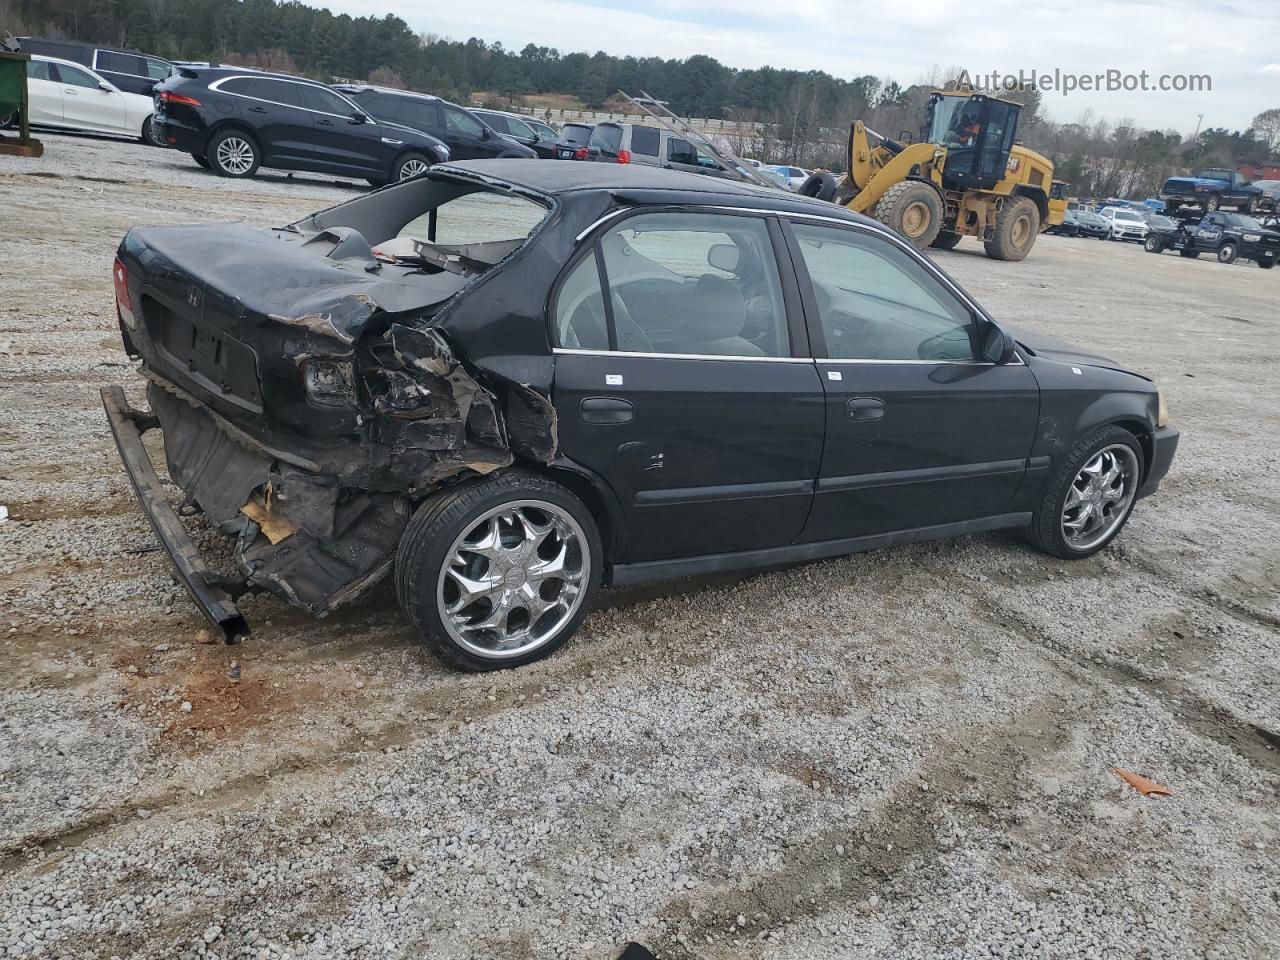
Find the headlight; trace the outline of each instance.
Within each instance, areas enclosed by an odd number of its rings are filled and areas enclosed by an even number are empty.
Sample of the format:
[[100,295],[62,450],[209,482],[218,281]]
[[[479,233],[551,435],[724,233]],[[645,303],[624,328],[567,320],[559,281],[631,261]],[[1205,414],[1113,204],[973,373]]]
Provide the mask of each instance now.
[[1163,428],[1168,426],[1169,418],[1166,402],[1163,393],[1158,392],[1158,408],[1156,426],[1158,428]]
[[319,405],[329,407],[354,407],[354,382],[352,363],[317,359],[307,359],[302,366],[303,383],[309,399]]
[[1257,242],[1261,240],[1261,234],[1244,234],[1243,237],[1244,240],[1250,242]]

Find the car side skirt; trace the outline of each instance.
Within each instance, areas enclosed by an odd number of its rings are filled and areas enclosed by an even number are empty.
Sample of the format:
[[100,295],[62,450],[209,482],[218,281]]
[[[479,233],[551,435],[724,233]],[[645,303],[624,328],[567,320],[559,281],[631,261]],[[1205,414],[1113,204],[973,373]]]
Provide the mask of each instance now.
[[878,549],[1002,529],[1027,527],[1032,519],[1032,512],[1020,512],[845,539],[795,544],[759,550],[613,565],[606,580],[610,586],[622,586],[676,578],[756,569],[818,560]]

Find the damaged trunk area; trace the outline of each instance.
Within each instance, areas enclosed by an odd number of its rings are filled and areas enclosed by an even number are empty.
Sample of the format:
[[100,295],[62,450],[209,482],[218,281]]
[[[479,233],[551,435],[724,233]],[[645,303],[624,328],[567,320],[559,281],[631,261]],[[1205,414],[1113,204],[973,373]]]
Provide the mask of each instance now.
[[120,319],[127,350],[142,359],[151,410],[161,429],[170,478],[184,491],[187,508],[201,510],[222,534],[235,538],[236,592],[265,590],[320,616],[357,596],[390,571],[402,532],[418,502],[444,485],[512,465],[517,455],[549,462],[556,452],[556,425],[547,389],[462,360],[448,318],[498,264],[519,255],[549,209],[509,195],[495,204],[482,184],[424,178],[360,198],[275,232],[233,227],[137,229],[124,239],[118,268],[127,272]]

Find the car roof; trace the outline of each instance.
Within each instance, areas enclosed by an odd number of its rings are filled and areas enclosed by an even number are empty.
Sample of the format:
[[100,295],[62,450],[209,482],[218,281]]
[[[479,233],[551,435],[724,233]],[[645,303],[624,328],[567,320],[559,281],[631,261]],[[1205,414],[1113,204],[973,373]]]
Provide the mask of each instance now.
[[244,76],[256,79],[276,79],[312,85],[328,89],[330,85],[309,78],[276,71],[269,71],[256,68],[224,65],[213,67],[201,67],[179,66],[179,70],[185,75],[190,74],[202,79],[220,80],[234,76]]
[[573,163],[557,160],[540,160],[511,158],[450,162],[433,166],[432,173],[457,173],[468,178],[478,177],[554,197],[579,192],[595,192],[622,195],[635,202],[646,202],[646,193],[654,203],[669,202],[662,197],[676,191],[688,195],[687,200],[711,205],[730,202],[741,207],[749,197],[751,206],[782,212],[809,213],[859,223],[874,222],[839,205],[744,182],[639,164]]
[[395,88],[370,84],[358,84],[344,83],[342,84],[333,84],[334,88],[347,92],[374,92],[408,97],[422,100],[452,103],[437,96],[399,88]]

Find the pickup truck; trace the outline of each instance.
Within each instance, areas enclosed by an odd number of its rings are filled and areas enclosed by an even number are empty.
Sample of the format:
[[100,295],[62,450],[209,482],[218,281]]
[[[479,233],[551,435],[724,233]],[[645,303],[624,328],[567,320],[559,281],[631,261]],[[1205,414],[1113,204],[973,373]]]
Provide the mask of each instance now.
[[1263,190],[1246,179],[1238,172],[1222,168],[1209,168],[1196,172],[1192,177],[1172,177],[1166,180],[1159,197],[1164,201],[1168,215],[1176,215],[1181,207],[1196,207],[1209,214],[1223,207],[1230,207],[1253,214],[1259,211],[1263,196]]
[[1215,254],[1219,262],[1229,264],[1240,258],[1254,261],[1262,269],[1272,269],[1280,256],[1280,231],[1266,228],[1256,219],[1245,214],[1220,211],[1206,214],[1200,221],[1184,221],[1171,229],[1153,227],[1145,240],[1145,250],[1157,254],[1166,249],[1177,250],[1180,255],[1187,258],[1197,258],[1202,252]]

